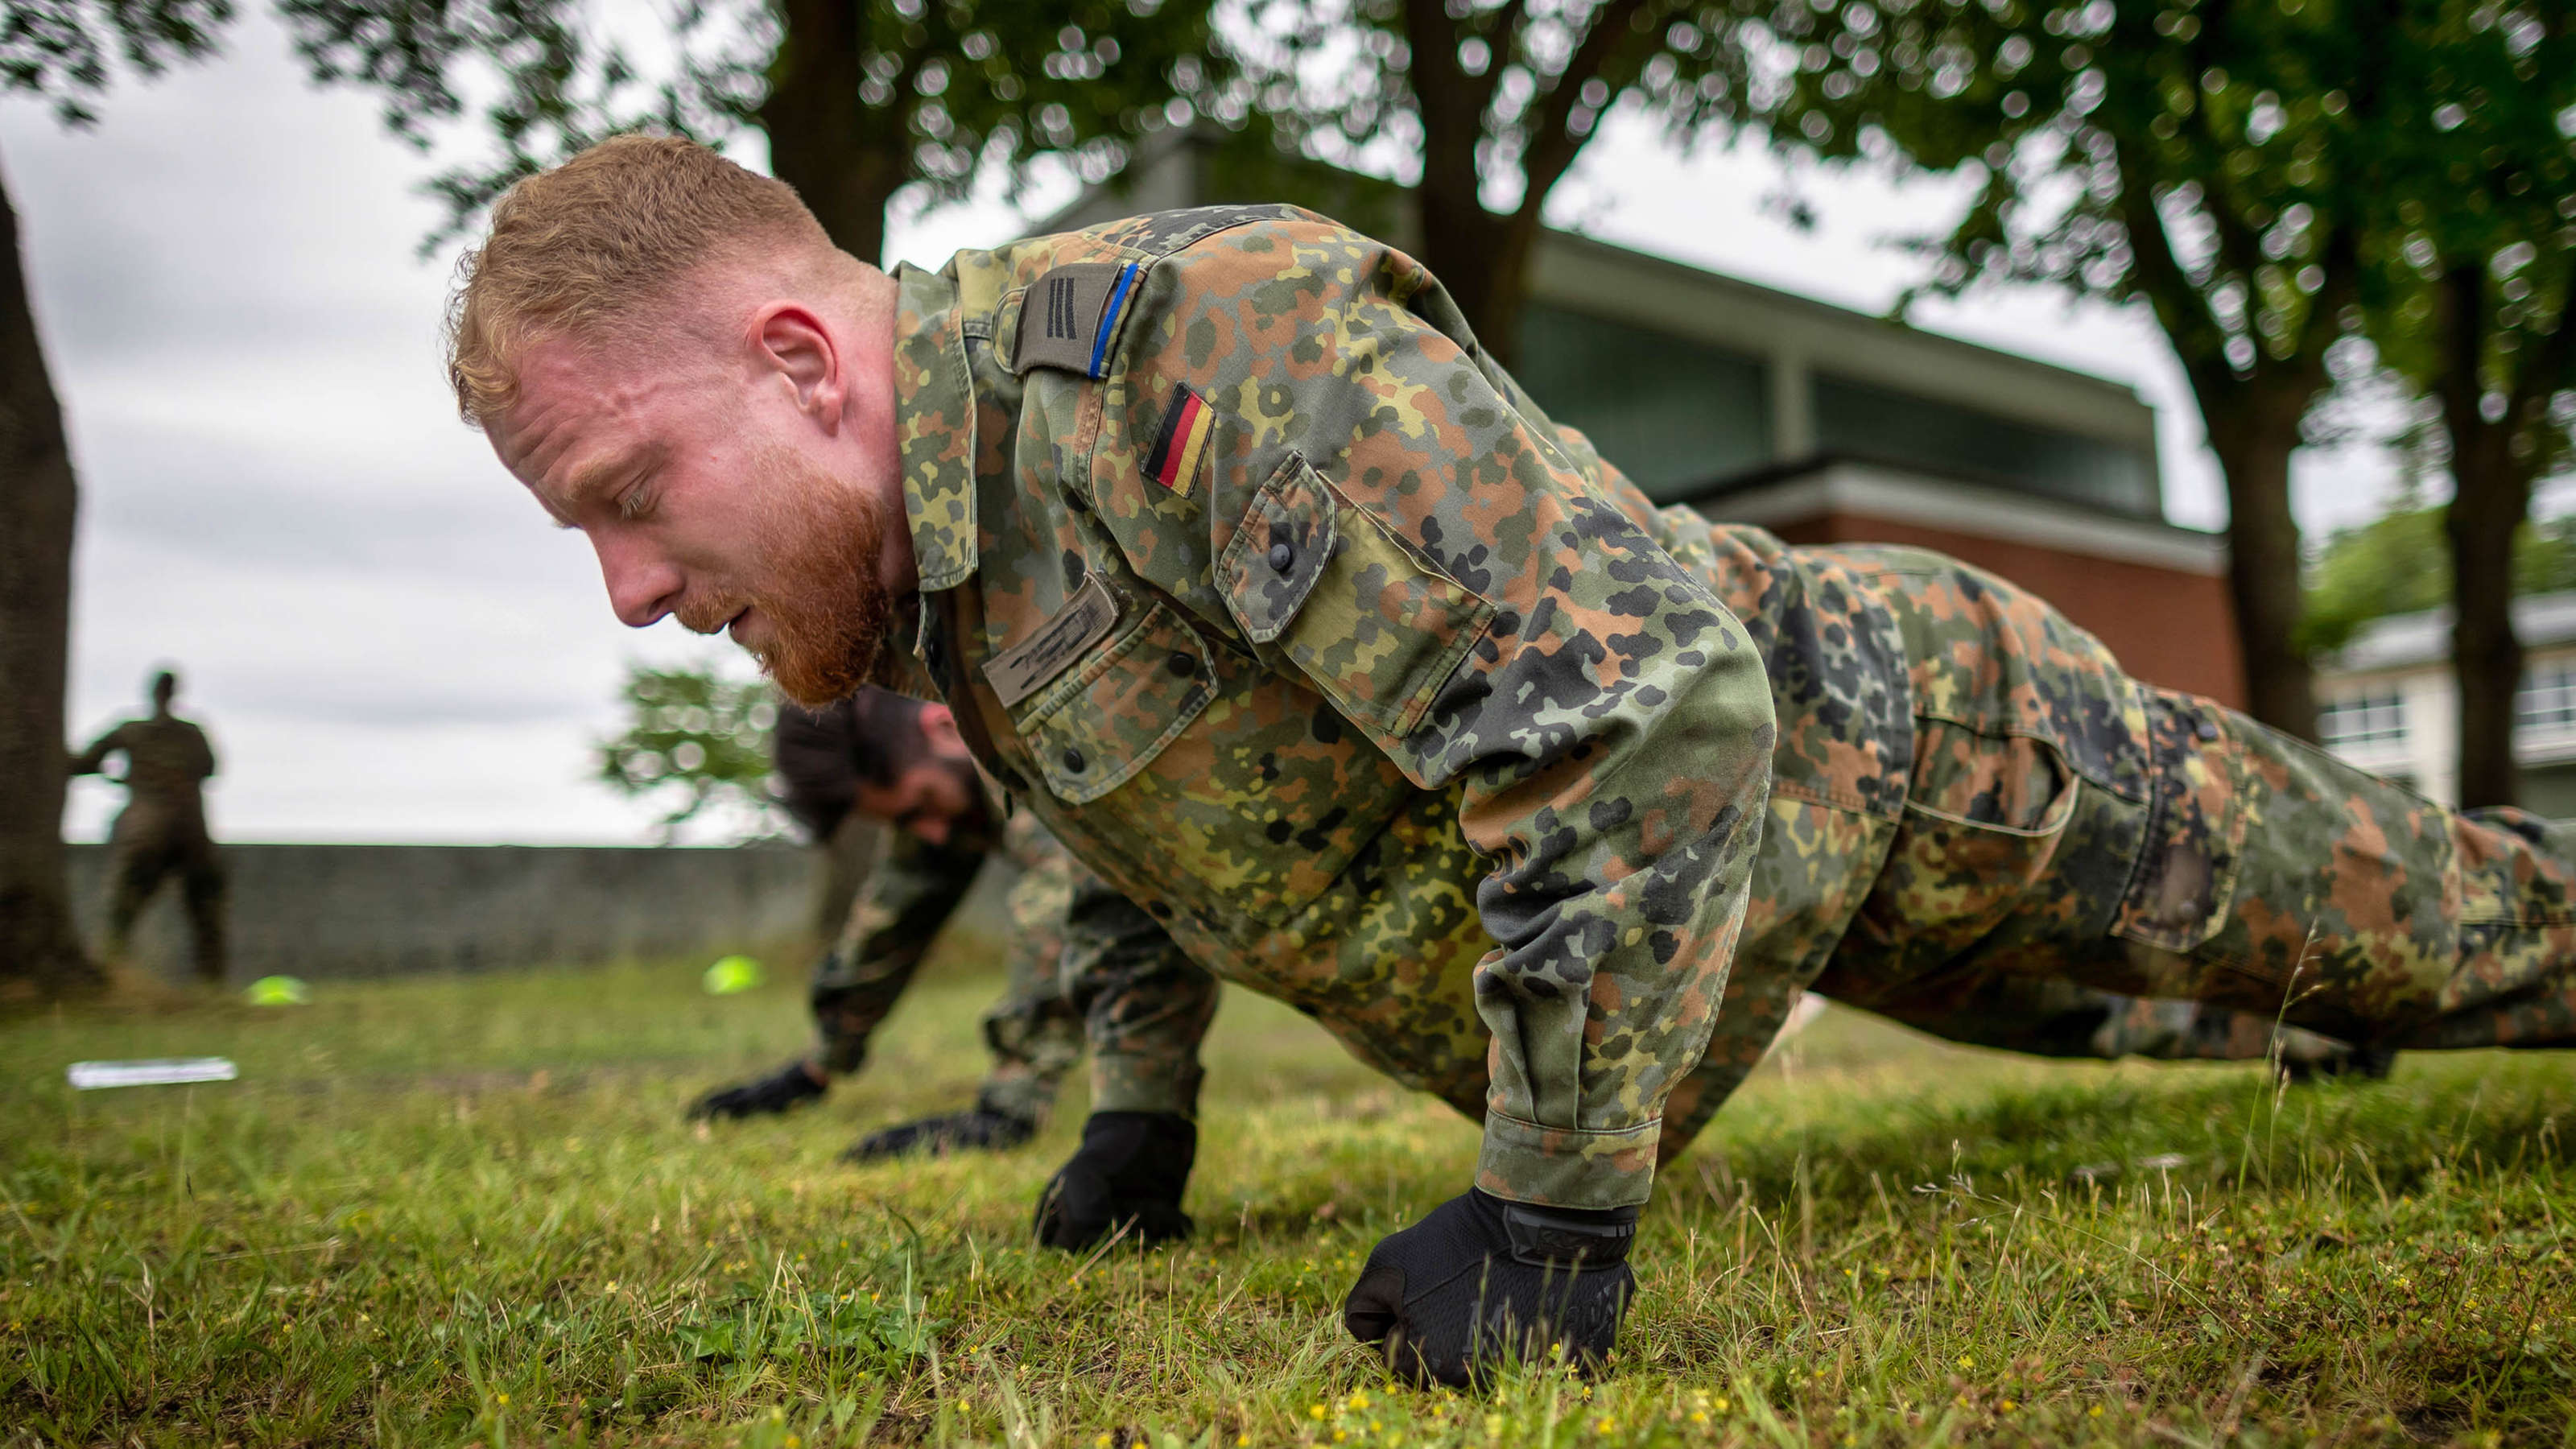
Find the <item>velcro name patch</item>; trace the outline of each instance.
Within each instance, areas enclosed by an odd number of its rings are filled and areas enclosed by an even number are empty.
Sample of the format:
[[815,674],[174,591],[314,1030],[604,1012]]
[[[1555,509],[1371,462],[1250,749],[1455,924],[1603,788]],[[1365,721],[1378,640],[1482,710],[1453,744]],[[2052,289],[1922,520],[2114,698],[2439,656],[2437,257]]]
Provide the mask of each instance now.
[[1013,708],[1058,674],[1114,628],[1118,615],[1117,603],[1096,574],[1092,574],[1063,606],[1028,637],[995,655],[984,667],[985,677],[1004,708]]
[[1186,495],[1190,490],[1214,430],[1214,413],[1202,397],[1185,385],[1176,389],[1159,427],[1143,468],[1147,475],[1164,488]]
[[1140,269],[1137,263],[1072,263],[1046,272],[1031,285],[1024,298],[1011,369],[1021,374],[1036,366],[1057,367],[1097,379],[1105,375],[1108,347],[1121,316],[1136,290]]

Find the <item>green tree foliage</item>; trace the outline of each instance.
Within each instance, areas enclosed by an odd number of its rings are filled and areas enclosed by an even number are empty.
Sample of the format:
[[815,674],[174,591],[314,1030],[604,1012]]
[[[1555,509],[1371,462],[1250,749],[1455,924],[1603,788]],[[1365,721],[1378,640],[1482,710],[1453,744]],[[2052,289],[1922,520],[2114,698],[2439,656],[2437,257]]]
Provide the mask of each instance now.
[[2452,576],[2460,580],[2451,649],[2460,702],[2458,775],[2461,804],[2513,804],[2518,793],[2513,743],[2523,651],[2510,617],[2521,535],[2536,481],[2567,461],[2569,425],[2576,414],[2576,164],[2571,164],[2568,117],[2576,117],[2576,45],[2565,4],[2448,0],[2408,6],[2406,51],[2421,58],[2408,89],[2393,97],[2387,182],[2371,198],[2362,318],[2380,357],[2418,398],[2455,486],[2444,529]]
[[2314,729],[2308,663],[2298,650],[2300,542],[2288,499],[2288,467],[2313,404],[2365,361],[2344,345],[2362,271],[2368,201],[2386,185],[2399,97],[2420,84],[2427,58],[2404,47],[2400,20],[2415,0],[2182,0],[1952,3],[1888,0],[1819,8],[1803,0],[1731,0],[1734,93],[1777,141],[1833,159],[1961,173],[1976,180],[1975,201],[1948,234],[1919,239],[1935,293],[1953,294],[1984,282],[2034,282],[2151,311],[2180,360],[2225,476],[2231,508],[2231,584],[2255,714],[2302,735]]
[[1720,35],[1732,22],[1726,4],[1637,0],[1250,0],[1245,59],[1256,80],[1257,104],[1284,142],[1317,157],[1367,170],[1418,170],[1414,197],[1421,255],[1448,288],[1488,350],[1510,361],[1545,203],[1612,110],[1623,103],[1645,106],[1692,128],[1736,115]]
[[840,246],[871,261],[882,254],[886,208],[905,187],[933,199],[961,196],[987,165],[1018,179],[1031,159],[1053,155],[1095,182],[1118,169],[1135,139],[1192,119],[1197,103],[1243,110],[1231,63],[1210,27],[1210,0],[688,0],[667,12],[667,32],[651,39],[676,57],[649,77],[624,45],[592,23],[595,7],[569,0],[280,0],[316,70],[383,90],[395,131],[421,145],[464,113],[477,76],[498,79],[480,113],[499,154],[444,174],[431,184],[451,210],[444,238],[460,231],[511,182],[611,133],[647,126],[720,145],[749,129],[766,134],[773,173],[796,187]]
[[[2383,617],[2442,608],[2453,603],[2453,567],[2445,532],[2446,506],[2427,506],[2404,498],[2391,511],[2370,523],[2330,533],[2308,575],[2308,608],[2301,637],[2302,647],[2314,655],[2343,649],[2364,625]],[[2527,522],[2515,535],[2512,559],[2513,593],[2523,595],[2576,590],[2576,515]]]
[[766,681],[727,678],[708,668],[655,668],[634,664],[619,694],[629,716],[626,729],[596,745],[597,778],[626,797],[649,797],[665,811],[661,823],[667,835],[686,822],[714,813],[734,815],[751,835],[776,834],[786,819],[770,783],[778,705]]

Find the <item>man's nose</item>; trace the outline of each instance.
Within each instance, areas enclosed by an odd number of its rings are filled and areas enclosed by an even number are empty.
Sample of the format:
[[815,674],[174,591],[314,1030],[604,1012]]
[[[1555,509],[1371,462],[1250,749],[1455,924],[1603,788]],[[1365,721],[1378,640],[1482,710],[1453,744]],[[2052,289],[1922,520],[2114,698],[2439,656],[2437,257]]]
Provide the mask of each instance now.
[[671,613],[679,601],[685,584],[681,573],[651,547],[632,538],[597,532],[592,538],[614,614],[622,623],[635,628],[647,627]]

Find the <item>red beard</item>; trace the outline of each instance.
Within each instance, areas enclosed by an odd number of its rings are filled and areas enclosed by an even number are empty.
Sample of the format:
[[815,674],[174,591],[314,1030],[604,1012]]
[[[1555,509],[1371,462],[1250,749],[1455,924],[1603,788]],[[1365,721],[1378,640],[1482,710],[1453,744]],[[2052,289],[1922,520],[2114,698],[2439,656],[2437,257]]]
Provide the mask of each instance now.
[[885,644],[894,608],[881,563],[888,527],[881,504],[826,476],[786,449],[764,451],[759,489],[765,519],[758,536],[758,571],[765,581],[762,587],[684,601],[675,612],[685,626],[701,634],[720,630],[748,605],[766,619],[771,637],[762,648],[747,647],[783,694],[799,704],[820,708],[874,681],[887,662]]

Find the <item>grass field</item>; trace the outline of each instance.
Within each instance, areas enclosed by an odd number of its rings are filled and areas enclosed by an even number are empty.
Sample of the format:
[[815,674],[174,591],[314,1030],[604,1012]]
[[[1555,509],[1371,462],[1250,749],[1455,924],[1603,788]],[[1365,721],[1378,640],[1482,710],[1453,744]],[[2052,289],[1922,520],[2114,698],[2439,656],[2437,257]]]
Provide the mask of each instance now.
[[[906,1003],[867,1074],[798,1116],[709,1132],[679,1122],[695,1091],[790,1056],[805,1038],[797,983],[711,1000],[684,967],[322,987],[306,1008],[122,1008],[0,1023],[0,1443],[598,1443],[1166,1445],[2576,1443],[2576,1178],[2562,1120],[2576,1114],[2576,1061],[2545,1054],[2407,1058],[2391,1084],[2271,1089],[2254,1068],[2042,1064],[1940,1047],[1858,1016],[1834,1012],[1765,1068],[1688,1160],[1668,1165],[1638,1253],[1644,1292],[1603,1381],[1532,1370],[1479,1397],[1391,1389],[1338,1327],[1338,1303],[1375,1238],[1464,1185],[1477,1134],[1442,1108],[1387,1088],[1293,1015],[1238,993],[1220,1015],[1186,1250],[1077,1260],[1026,1244],[1031,1197],[1079,1131],[1076,1099],[1037,1146],[1008,1156],[852,1170],[832,1158],[861,1127],[958,1102],[981,1072],[973,1019],[997,983],[948,963]],[[71,1094],[61,1075],[78,1058],[230,1054],[239,1083]]]

